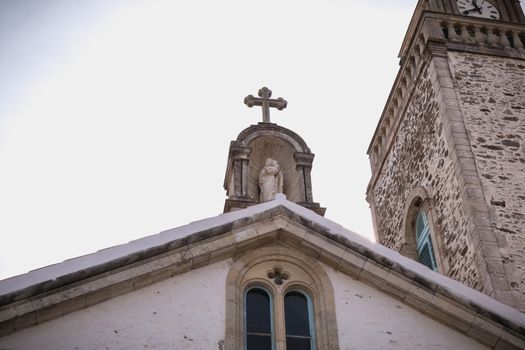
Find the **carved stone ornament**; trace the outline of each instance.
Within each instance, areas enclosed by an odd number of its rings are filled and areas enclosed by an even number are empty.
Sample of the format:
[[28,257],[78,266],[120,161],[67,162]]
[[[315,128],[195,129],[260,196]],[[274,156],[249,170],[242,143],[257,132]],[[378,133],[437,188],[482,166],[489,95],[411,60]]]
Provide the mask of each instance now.
[[287,271],[283,271],[281,266],[274,266],[273,270],[268,271],[267,275],[269,279],[273,279],[275,284],[280,285],[282,285],[284,281],[289,279],[290,275]]

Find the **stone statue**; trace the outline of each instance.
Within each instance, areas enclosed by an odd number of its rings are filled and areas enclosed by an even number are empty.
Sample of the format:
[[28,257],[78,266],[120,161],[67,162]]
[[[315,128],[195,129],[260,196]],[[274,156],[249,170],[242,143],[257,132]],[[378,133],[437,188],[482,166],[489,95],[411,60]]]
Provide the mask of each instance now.
[[283,193],[283,175],[280,169],[279,165],[277,161],[270,158],[266,159],[264,167],[261,170],[259,174],[260,200],[260,202],[266,202],[275,199],[277,193]]

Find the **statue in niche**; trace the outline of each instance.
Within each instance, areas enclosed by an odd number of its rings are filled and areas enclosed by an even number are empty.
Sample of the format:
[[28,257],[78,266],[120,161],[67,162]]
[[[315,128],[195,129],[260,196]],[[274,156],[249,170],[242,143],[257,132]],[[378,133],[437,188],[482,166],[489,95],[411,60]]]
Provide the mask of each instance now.
[[277,193],[283,193],[283,176],[278,163],[275,159],[267,158],[264,166],[261,170],[259,174],[260,201],[261,202],[266,202],[275,199]]

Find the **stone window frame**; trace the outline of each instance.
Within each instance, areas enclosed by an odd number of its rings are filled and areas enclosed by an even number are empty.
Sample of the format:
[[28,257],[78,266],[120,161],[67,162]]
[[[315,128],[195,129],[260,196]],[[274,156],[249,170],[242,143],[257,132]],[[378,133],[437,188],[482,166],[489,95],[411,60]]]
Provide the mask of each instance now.
[[[267,246],[247,253],[236,259],[229,272],[226,282],[226,312],[225,349],[245,349],[244,322],[245,313],[244,296],[246,290],[255,287],[259,287],[265,289],[272,294],[273,302],[273,316],[275,343],[275,350],[286,350],[284,303],[284,296],[290,291],[301,291],[309,297],[313,307],[313,328],[316,332],[311,336],[315,341],[315,350],[338,349],[338,337],[335,310],[335,302],[332,284],[327,274],[317,261],[296,250],[282,246]],[[278,285],[266,275],[275,266],[281,267],[289,273],[289,277],[282,285]]]
[[428,221],[430,236],[432,243],[432,247],[437,266],[437,272],[447,275],[448,267],[446,264],[446,256],[443,244],[443,240],[435,224],[435,217],[437,217],[430,192],[425,187],[419,186],[413,190],[408,198],[404,211],[403,233],[404,241],[401,246],[399,253],[418,262],[416,239],[416,230],[415,226],[418,213],[421,211],[425,214]]
[[[314,308],[313,301],[311,296],[308,292],[301,288],[294,288],[293,286],[289,286],[283,293],[282,297],[283,299],[283,306],[286,307],[286,298],[289,293],[293,293],[300,294],[305,298],[307,303],[308,321],[308,326],[310,333],[310,337],[311,347],[315,350],[317,349],[316,334],[315,323]],[[286,330],[286,311],[284,316],[285,326]],[[288,333],[287,335],[285,331],[285,336],[288,337]]]
[[[274,306],[274,297],[271,292],[267,287],[260,284],[255,284],[247,287],[243,292],[243,312],[245,316],[247,313],[247,307],[246,302],[248,293],[253,290],[261,290],[265,292],[268,296],[268,300],[270,311],[270,331],[271,337],[272,349],[274,349],[275,337],[275,332],[274,328],[275,328],[273,312]],[[243,325],[243,329],[246,329],[248,327],[245,325]],[[247,336],[245,334],[245,339]]]

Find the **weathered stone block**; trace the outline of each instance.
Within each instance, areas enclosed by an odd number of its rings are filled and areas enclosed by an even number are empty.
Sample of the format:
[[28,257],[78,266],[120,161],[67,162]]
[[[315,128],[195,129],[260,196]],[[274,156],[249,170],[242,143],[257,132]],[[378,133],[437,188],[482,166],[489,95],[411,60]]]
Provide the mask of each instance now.
[[190,249],[191,254],[193,257],[193,264],[192,268],[194,269],[203,266],[207,265],[209,262],[210,257],[210,253],[208,248],[208,244],[203,242],[203,243],[196,245],[192,246]]
[[62,313],[65,315],[82,309],[86,307],[85,300],[85,296],[80,296],[82,297],[77,297],[69,299],[62,301]]
[[14,319],[14,330],[17,331],[32,326],[36,324],[36,319],[35,312],[29,312],[29,313],[19,316]]
[[[153,284],[167,279],[171,277],[172,275],[171,267],[169,265],[168,267],[164,267],[159,269],[152,272],[151,273],[152,282]],[[112,298],[113,296],[113,288],[112,290]]]
[[503,331],[505,332],[502,332],[501,337],[498,342],[495,348],[497,350],[505,350],[509,349],[516,350],[520,350],[525,349],[525,341],[522,336],[520,339],[516,336],[508,332]]
[[133,278],[133,286],[134,290],[137,290],[153,284],[153,281],[152,276],[150,273],[146,273]]
[[10,307],[0,310],[0,323],[11,319],[16,316],[16,314],[14,310]]
[[408,305],[425,314],[426,309],[428,308],[431,301],[434,295],[434,294],[427,290],[419,287],[415,285],[412,285],[409,290],[405,297],[404,302]]
[[339,260],[339,264],[336,268],[354,278],[358,279],[362,271],[363,267],[367,260],[367,258],[357,253],[349,251],[345,251],[342,256],[341,260]]
[[36,312],[36,324],[40,324],[45,322],[59,317],[62,316],[62,304],[58,304],[50,307],[46,307],[38,310]]
[[385,280],[389,272],[389,270],[369,260],[367,260],[363,266],[362,270],[359,276],[359,279],[365,281],[365,282],[381,289],[385,282]]
[[321,253],[320,259],[331,266],[338,266],[340,260],[345,253],[345,249],[331,242],[325,242],[320,251]]
[[111,298],[111,290],[108,286],[107,288],[100,289],[90,294],[86,295],[85,299],[86,307],[88,307],[94,305]]
[[403,276],[393,271],[390,271],[387,276],[383,285],[382,289],[389,294],[400,300],[404,300],[412,284],[412,283]]
[[10,334],[14,332],[14,325],[12,321],[3,321],[5,322],[0,322],[0,337]]
[[467,334],[473,338],[486,345],[490,347],[494,347],[498,342],[503,331],[500,327],[485,319],[481,316],[477,316],[473,321],[472,327],[469,330]]

